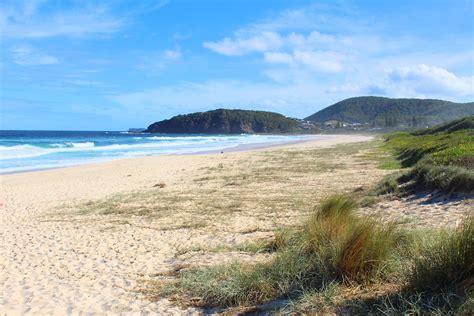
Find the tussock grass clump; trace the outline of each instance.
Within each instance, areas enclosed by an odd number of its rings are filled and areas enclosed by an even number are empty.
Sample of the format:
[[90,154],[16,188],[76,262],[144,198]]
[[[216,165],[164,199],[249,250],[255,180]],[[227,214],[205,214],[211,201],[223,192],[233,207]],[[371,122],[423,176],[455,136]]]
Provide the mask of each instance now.
[[372,221],[355,215],[356,203],[346,196],[339,195],[325,199],[299,231],[281,230],[276,233],[275,244],[277,251],[274,259],[269,263],[252,265],[236,264],[184,272],[169,289],[168,293],[175,294],[185,299],[199,298],[195,304],[203,306],[219,306],[254,305],[279,297],[297,297],[310,290],[317,290],[332,282],[341,283],[367,283],[387,272],[391,264],[390,258],[401,241],[397,232],[392,226],[383,227]]
[[334,196],[323,202],[306,224],[303,233],[303,241],[305,250],[310,252],[315,256],[319,258],[318,262],[321,266],[320,270],[330,277],[349,282],[367,282],[376,275],[381,275],[381,270],[386,267],[391,255],[403,240],[392,225],[382,226],[367,218],[358,217],[354,213],[357,204],[351,199],[344,196]]
[[470,216],[455,231],[443,231],[420,250],[419,255],[415,258],[414,263],[413,273],[410,279],[410,283],[413,288],[421,290],[434,291],[444,290],[452,288],[459,290],[474,290],[474,216]]
[[348,217],[352,216],[352,212],[357,208],[356,202],[350,198],[344,195],[334,195],[322,201],[318,208],[315,209],[315,216],[317,220],[334,217],[334,216],[341,217]]

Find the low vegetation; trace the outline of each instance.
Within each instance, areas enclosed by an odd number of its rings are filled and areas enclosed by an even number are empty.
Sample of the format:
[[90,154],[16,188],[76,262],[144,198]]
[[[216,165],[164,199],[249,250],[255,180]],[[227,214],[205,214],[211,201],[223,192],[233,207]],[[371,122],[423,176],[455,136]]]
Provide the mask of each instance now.
[[[274,245],[278,245],[272,261],[252,265],[240,263],[190,270],[181,273],[176,280],[162,287],[161,295],[173,296],[183,303],[204,307],[219,307],[252,306],[278,299],[284,299],[292,303],[286,307],[293,310],[331,311],[393,313],[407,312],[424,313],[453,313],[469,311],[472,307],[474,240],[474,222],[472,217],[468,218],[462,226],[453,232],[437,231],[419,234],[399,230],[390,225],[381,225],[369,218],[357,216],[357,204],[350,197],[337,195],[322,202],[304,224],[298,229],[291,231],[280,230],[276,234]],[[351,291],[350,297],[343,294]]]
[[474,117],[468,117],[428,129],[411,133],[398,133],[388,136],[386,142],[386,147],[390,148],[396,155],[403,167],[411,167],[410,176],[405,179],[412,181],[414,189],[431,190],[437,190],[444,193],[461,192],[474,192]]
[[431,238],[421,251],[414,261],[413,272],[411,280],[412,286],[420,290],[427,291],[439,291],[445,289],[450,289],[456,292],[473,290],[474,282],[474,217],[470,216],[455,231],[442,231],[437,235]]
[[288,297],[297,297],[304,291],[310,289],[319,289],[329,282],[335,281],[348,284],[369,282],[382,275],[382,271],[389,269],[389,258],[403,242],[398,233],[393,227],[382,227],[367,219],[360,219],[354,215],[355,202],[345,196],[335,196],[323,202],[299,231],[280,231],[276,234],[275,243],[277,250],[275,257],[271,262],[251,266],[236,263],[231,266],[221,266],[185,272],[181,275],[177,282],[168,288],[168,293],[174,293],[182,298],[199,297],[198,306],[226,306],[253,305],[283,296]]

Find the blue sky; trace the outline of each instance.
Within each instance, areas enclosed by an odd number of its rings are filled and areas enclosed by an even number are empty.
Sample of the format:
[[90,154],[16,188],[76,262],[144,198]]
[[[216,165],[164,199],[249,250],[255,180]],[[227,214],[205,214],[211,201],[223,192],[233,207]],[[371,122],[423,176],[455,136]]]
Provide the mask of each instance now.
[[200,1],[196,0],[166,1],[20,1],[0,2],[0,20],[1,52],[0,71],[1,114],[0,129],[115,130],[147,126],[151,123],[177,114],[214,109],[221,107],[276,111],[289,116],[302,118],[344,98],[362,95],[433,98],[464,102],[474,100],[474,69],[473,0],[375,1],[246,1]]

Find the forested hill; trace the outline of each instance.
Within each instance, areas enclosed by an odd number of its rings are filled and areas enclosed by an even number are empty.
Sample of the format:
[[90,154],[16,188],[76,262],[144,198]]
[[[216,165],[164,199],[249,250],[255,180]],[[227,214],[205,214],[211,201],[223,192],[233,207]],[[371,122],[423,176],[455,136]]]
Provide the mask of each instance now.
[[170,119],[157,122],[150,125],[146,131],[152,133],[160,133],[191,134],[199,133],[212,134],[229,134],[252,133],[286,133],[294,131],[298,129],[298,123],[294,119],[288,118],[280,114],[271,112],[242,110],[217,109],[212,111],[195,113],[175,116]]
[[381,97],[367,96],[346,99],[330,106],[306,118],[306,120],[317,122],[322,122],[333,120],[350,123],[370,124],[383,126],[409,125],[432,125],[467,116],[474,115],[474,102],[466,103],[456,103],[447,101],[432,99],[413,99],[403,98],[397,99]]

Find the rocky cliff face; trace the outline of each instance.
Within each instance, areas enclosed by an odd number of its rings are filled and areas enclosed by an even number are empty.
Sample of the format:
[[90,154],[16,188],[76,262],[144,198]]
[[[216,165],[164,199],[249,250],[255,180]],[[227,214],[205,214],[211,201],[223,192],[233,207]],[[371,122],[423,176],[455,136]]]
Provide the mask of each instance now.
[[295,131],[299,128],[296,121],[277,113],[258,111],[235,110],[219,109],[217,110],[176,116],[170,119],[151,124],[146,131],[152,133],[194,134],[198,133],[207,134],[229,134],[252,133],[287,133]]

